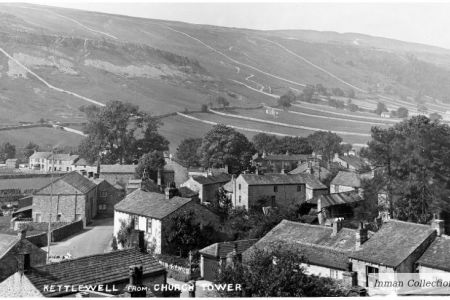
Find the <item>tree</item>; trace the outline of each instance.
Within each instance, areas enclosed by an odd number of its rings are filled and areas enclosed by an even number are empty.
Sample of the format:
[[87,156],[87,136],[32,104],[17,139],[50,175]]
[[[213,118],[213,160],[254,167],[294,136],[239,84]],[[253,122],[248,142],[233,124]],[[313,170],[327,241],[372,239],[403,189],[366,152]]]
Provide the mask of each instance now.
[[330,162],[333,157],[335,153],[341,153],[341,146],[342,138],[336,134],[331,132],[317,131],[307,137],[312,150],[319,154],[321,154],[326,162]]
[[[312,101],[314,94],[314,87],[308,86],[304,88],[300,97],[301,100],[307,102],[312,102]],[[325,92],[327,95],[326,91],[325,89]]]
[[292,154],[308,154],[312,152],[312,149],[309,142],[307,138],[301,137],[291,137],[287,136],[280,139],[279,138],[276,147],[276,151],[274,151],[278,154],[283,154],[287,152],[291,153]]
[[284,108],[287,108],[291,106],[291,103],[295,102],[296,98],[296,96],[290,89],[286,94],[282,95],[278,100],[278,105]]
[[326,95],[328,94],[327,90],[323,85],[319,83],[320,84],[316,84],[315,88],[318,94],[322,95]]
[[215,126],[203,137],[202,145],[200,149],[202,166],[206,168],[213,167],[224,167],[226,164],[232,172],[238,172],[247,169],[250,165],[251,156],[255,151],[252,143],[250,143],[246,137],[242,134],[233,129],[221,124]]
[[355,112],[359,110],[359,107],[355,104],[352,103],[347,106],[348,108],[351,112]]
[[388,112],[388,110],[386,106],[383,102],[378,102],[377,105],[377,107],[375,111],[376,114],[380,115],[384,112]]
[[339,88],[332,88],[332,93],[334,96],[343,97],[345,96],[345,94],[343,90]]
[[39,151],[39,146],[36,144],[32,142],[29,142],[25,147],[23,150],[23,154],[26,159],[28,159],[35,151]]
[[448,150],[450,146],[450,129],[449,125],[433,122],[424,116],[417,116],[399,123],[388,129],[383,129],[376,127],[372,127],[372,139],[368,144],[368,148],[362,154],[367,157],[384,177],[386,185],[391,214],[394,218],[421,223],[426,223],[432,218],[432,214],[450,210],[449,198],[450,194],[449,180],[450,176],[450,154]]
[[229,297],[243,296],[250,297],[320,297],[345,296],[347,291],[341,289],[334,280],[313,275],[307,275],[304,268],[300,265],[307,262],[299,251],[282,245],[273,249],[262,250],[257,248],[252,251],[249,257],[244,257],[244,263],[235,260],[233,264],[223,264],[217,276],[215,283],[240,284],[244,291],[224,291],[222,296]]
[[201,227],[197,220],[199,220],[199,216],[196,215],[194,211],[190,211],[182,214],[175,214],[169,218],[166,235],[167,248],[167,252],[174,255],[178,255],[185,257],[192,250],[202,248],[213,243],[214,243],[216,235],[214,233],[214,229],[209,225]]
[[[124,103],[120,101],[109,101],[104,108],[92,105],[81,108],[86,114],[88,122],[83,131],[88,135],[82,142],[79,148],[79,154],[90,162],[92,162],[98,159],[102,153],[101,159],[103,163],[130,163],[138,159],[145,153],[155,150],[161,151],[168,149],[168,141],[156,133],[160,123],[149,115],[140,111],[138,106],[128,103]],[[135,134],[137,129],[144,133],[142,139],[137,139]]]
[[220,96],[218,97],[217,98],[217,103],[223,107],[225,107],[229,106],[229,102],[225,97],[221,96]]
[[187,138],[182,141],[179,145],[176,152],[176,158],[180,160],[185,166],[190,167],[196,167],[200,166],[200,159],[199,150],[202,144],[202,138]]
[[259,133],[252,137],[252,143],[254,144],[254,148],[258,150],[260,152],[265,152],[270,153],[275,152],[278,145],[279,140],[276,136],[263,133]]
[[120,228],[117,234],[117,238],[116,242],[122,246],[124,248],[128,248],[131,244],[131,235],[134,227],[134,223],[132,222],[128,224],[126,221],[122,220],[120,222]]
[[408,113],[409,113],[407,108],[403,107],[399,107],[397,110],[397,116],[400,118],[406,118],[408,117]]
[[223,219],[227,218],[229,213],[232,208],[232,202],[230,198],[228,197],[226,192],[224,188],[220,187],[216,193],[216,197],[211,202],[211,209],[218,215]]
[[353,89],[349,89],[347,93],[347,97],[352,98],[352,99],[355,98],[355,91]]
[[161,151],[154,151],[146,154],[141,157],[136,168],[136,177],[141,178],[145,177],[144,179],[150,178],[156,182],[157,174],[158,170],[163,168],[165,164],[164,156]]
[[15,145],[8,143],[10,142],[5,142],[1,147],[0,151],[1,159],[4,160],[12,158],[15,158],[16,153],[16,149]]

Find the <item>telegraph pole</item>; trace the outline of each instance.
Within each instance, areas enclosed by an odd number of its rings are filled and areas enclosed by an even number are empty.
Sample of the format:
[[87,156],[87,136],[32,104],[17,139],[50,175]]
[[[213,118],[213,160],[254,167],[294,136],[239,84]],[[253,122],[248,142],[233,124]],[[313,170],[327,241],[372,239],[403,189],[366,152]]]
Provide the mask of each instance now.
[[51,153],[51,160],[52,160],[50,173],[51,175],[50,194],[50,207],[49,218],[48,227],[47,246],[47,263],[50,263],[50,254],[51,236],[52,238],[51,229],[51,224],[52,208],[53,188],[53,179],[54,159],[54,149],[52,146]]

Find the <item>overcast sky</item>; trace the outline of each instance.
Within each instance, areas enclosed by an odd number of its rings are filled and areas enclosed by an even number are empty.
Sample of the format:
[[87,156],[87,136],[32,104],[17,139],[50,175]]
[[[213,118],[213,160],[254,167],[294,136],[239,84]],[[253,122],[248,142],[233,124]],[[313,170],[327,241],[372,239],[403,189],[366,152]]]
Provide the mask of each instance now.
[[425,3],[411,3],[401,2],[377,3],[373,1],[366,2],[339,3],[335,0],[330,3],[314,3],[310,2],[277,4],[273,3],[201,3],[158,3],[152,2],[128,3],[124,4],[119,1],[105,1],[94,3],[85,0],[73,1],[57,1],[33,0],[27,2],[112,13],[151,18],[183,21],[193,23],[256,29],[308,29],[325,31],[350,32],[355,32],[439,46],[450,49],[450,1],[429,4]]

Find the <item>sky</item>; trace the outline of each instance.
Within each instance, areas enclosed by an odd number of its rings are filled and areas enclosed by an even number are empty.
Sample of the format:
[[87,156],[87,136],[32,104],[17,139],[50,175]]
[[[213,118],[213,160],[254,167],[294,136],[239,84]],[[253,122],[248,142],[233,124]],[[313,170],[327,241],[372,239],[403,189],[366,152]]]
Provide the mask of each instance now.
[[21,0],[26,2],[126,15],[149,18],[182,21],[192,23],[266,30],[281,29],[304,29],[324,31],[349,32],[354,32],[438,46],[450,49],[450,34],[446,34],[450,26],[450,1],[441,1],[432,3],[399,1],[381,2],[370,1],[360,2],[345,2],[332,1],[327,3],[307,2],[289,2],[281,4],[266,2],[233,2],[229,3],[211,2],[192,3],[184,1],[180,3],[161,3],[144,1],[136,2],[129,1],[125,3],[114,0],[92,0],[96,2],[81,0],[75,1]]

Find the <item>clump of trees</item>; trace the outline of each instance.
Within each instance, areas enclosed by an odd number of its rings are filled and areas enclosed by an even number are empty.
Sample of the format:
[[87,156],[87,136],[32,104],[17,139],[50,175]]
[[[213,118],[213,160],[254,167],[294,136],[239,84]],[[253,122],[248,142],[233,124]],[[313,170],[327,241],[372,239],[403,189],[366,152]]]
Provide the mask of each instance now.
[[202,144],[202,138],[187,138],[182,141],[179,145],[176,152],[176,158],[183,163],[186,167],[200,167],[200,162],[201,154],[199,153],[199,149]]
[[417,116],[386,129],[375,127],[371,130],[372,140],[368,143],[368,147],[360,153],[367,157],[384,180],[380,185],[384,186],[390,202],[390,212],[392,217],[402,220],[422,223],[426,223],[431,220],[433,213],[444,211],[450,211],[450,187],[448,178],[450,178],[450,154],[448,150],[450,146],[450,129],[448,125],[433,121],[424,116]]
[[162,136],[158,133],[158,129],[161,124],[159,120],[152,118],[149,114],[139,110],[139,106],[128,103],[124,103],[120,101],[109,101],[104,108],[93,105],[80,108],[86,115],[88,122],[83,131],[88,135],[81,143],[78,150],[80,155],[89,162],[92,163],[98,159],[103,163],[131,163],[139,159],[143,154],[155,151],[164,151],[168,150],[169,142]]
[[5,143],[3,143],[0,148],[0,160],[4,160],[12,158],[15,158],[16,154],[16,146],[8,142]]
[[307,275],[301,264],[307,262],[299,251],[281,246],[274,249],[270,249],[266,250],[258,249],[253,250],[249,258],[245,258],[244,264],[236,260],[233,264],[223,264],[219,272],[215,281],[216,283],[231,284],[240,284],[243,291],[223,291],[221,296],[230,297],[320,297],[346,296],[348,292],[341,287],[333,279],[311,275]]
[[296,96],[290,89],[286,94],[282,95],[278,100],[278,106],[285,108],[283,109],[290,107],[293,102],[295,102],[297,97]]

